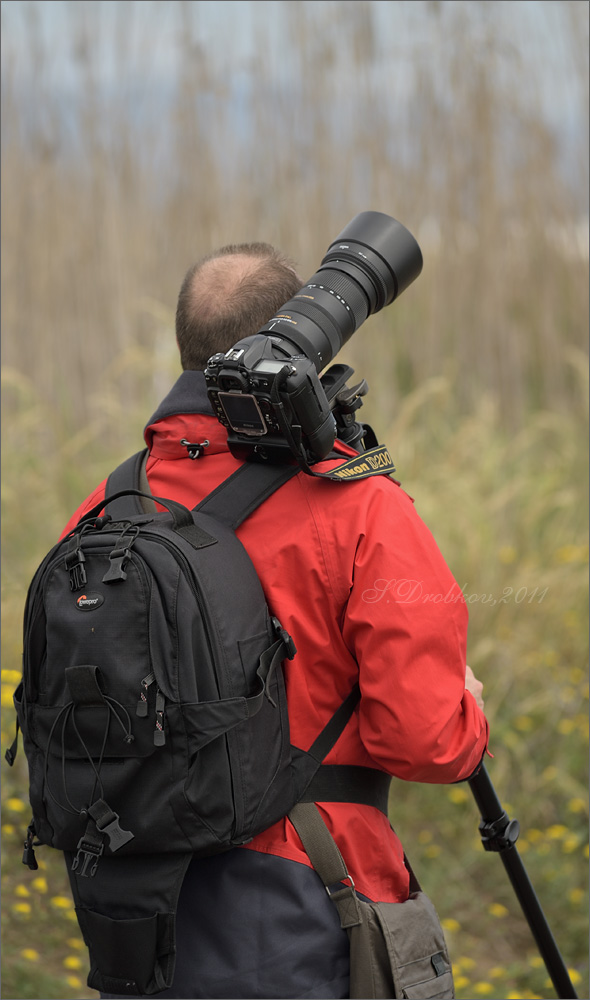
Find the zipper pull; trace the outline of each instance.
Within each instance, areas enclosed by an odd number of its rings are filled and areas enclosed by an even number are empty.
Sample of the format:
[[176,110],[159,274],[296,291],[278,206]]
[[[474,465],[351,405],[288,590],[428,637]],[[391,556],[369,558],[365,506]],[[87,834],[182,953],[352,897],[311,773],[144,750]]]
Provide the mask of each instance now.
[[156,720],[153,741],[155,746],[161,746],[165,744],[166,740],[164,728],[164,721],[165,699],[159,687],[156,692]]
[[147,700],[148,688],[155,681],[155,676],[153,672],[151,672],[141,680],[141,687],[140,696],[136,708],[136,716],[141,717],[147,717],[148,713],[148,704]]

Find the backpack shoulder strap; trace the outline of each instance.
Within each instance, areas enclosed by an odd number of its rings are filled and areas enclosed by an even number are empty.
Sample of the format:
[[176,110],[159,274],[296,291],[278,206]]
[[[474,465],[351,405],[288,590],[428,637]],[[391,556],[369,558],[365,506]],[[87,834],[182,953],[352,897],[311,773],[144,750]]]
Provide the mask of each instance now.
[[[106,497],[122,491],[133,489],[147,493],[151,493],[148,483],[146,471],[146,465],[149,452],[146,448],[132,456],[119,465],[108,477],[105,494]],[[106,505],[105,512],[109,513],[115,520],[138,514],[155,512],[157,508],[154,502],[146,497],[130,496],[120,497]]]
[[281,486],[301,471],[297,465],[268,465],[246,462],[225,480],[195,507],[195,511],[212,515],[235,530],[248,516]]
[[[281,486],[301,470],[295,465],[265,465],[246,462],[199,503],[193,510],[212,515],[235,530],[257,507]],[[146,465],[149,452],[147,447],[121,463],[108,477],[105,496],[132,489],[151,494],[146,472]],[[118,498],[107,505],[105,509],[115,520],[138,514],[156,512],[156,504],[144,497],[130,496]]]

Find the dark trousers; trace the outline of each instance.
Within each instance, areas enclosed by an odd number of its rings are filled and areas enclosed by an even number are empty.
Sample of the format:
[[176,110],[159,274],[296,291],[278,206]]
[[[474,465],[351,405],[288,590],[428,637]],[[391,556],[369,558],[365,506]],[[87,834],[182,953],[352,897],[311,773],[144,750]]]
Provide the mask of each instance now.
[[[248,850],[237,849],[227,853],[191,862],[181,892],[177,916],[177,957],[174,981],[170,988],[153,996],[178,1000],[281,1000],[285,998],[317,998],[325,1000],[349,997],[349,945],[347,933],[342,930],[337,912],[314,870],[300,863]],[[100,994],[105,998],[115,1000],[115,994]]]

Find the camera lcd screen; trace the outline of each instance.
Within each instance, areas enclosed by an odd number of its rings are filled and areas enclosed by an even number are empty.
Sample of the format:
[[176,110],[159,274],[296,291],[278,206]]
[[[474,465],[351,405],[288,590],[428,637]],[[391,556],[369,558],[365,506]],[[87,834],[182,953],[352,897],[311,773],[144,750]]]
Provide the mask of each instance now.
[[261,436],[267,433],[267,428],[255,397],[249,394],[219,392],[218,397],[232,429],[237,432],[253,436]]
[[256,364],[254,370],[263,373],[276,374],[281,371],[284,366],[285,368],[285,362],[270,360],[265,360],[263,359]]

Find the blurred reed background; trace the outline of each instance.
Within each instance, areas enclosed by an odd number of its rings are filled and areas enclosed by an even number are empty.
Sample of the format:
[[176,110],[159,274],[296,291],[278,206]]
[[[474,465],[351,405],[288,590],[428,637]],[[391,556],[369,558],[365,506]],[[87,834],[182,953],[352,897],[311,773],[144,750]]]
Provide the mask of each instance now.
[[[3,745],[12,742],[11,693],[20,672],[20,622],[29,577],[75,507],[118,461],[141,445],[141,428],[178,373],[173,327],[176,298],[184,272],[198,256],[224,243],[255,239],[276,243],[296,259],[303,279],[314,272],[330,241],[357,212],[371,208],[395,216],[416,235],[424,254],[424,273],[397,303],[367,322],[340,354],[372,389],[363,414],[395,454],[399,475],[432,530],[471,606],[469,662],[483,681],[493,734],[489,769],[501,800],[522,822],[521,852],[579,990],[587,997],[587,654],[588,6],[581,2],[247,2],[8,2],[2,4],[3,643]],[[475,807],[467,789],[395,784],[391,816],[447,927],[460,998],[554,996],[499,859],[480,850]],[[43,868],[35,878],[21,867],[19,845],[28,820],[23,755],[4,782],[3,839],[4,998],[97,996],[85,988],[85,957],[59,861],[41,851]]]

